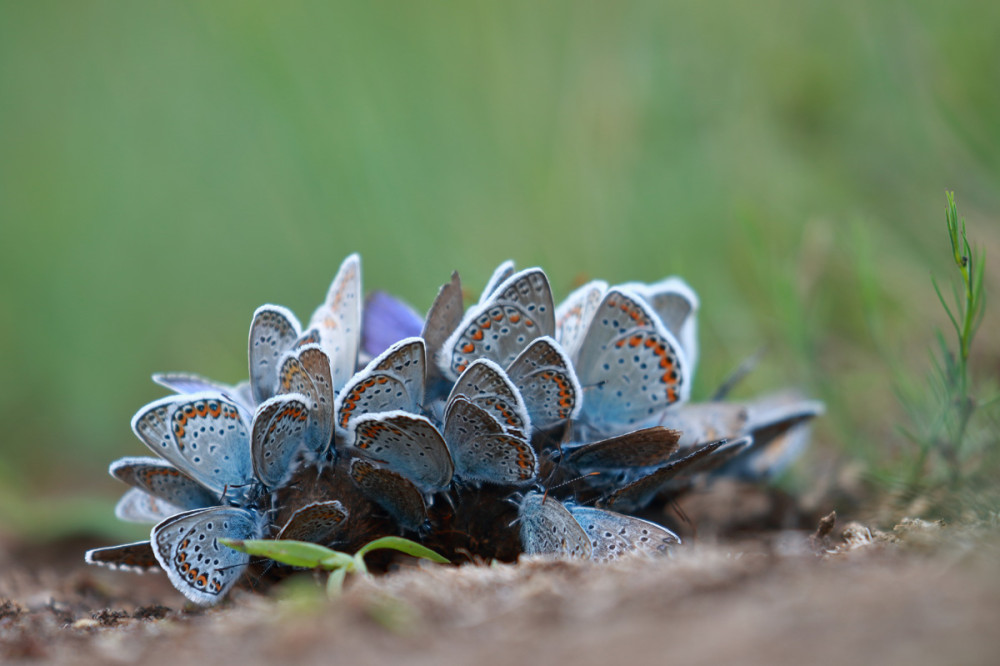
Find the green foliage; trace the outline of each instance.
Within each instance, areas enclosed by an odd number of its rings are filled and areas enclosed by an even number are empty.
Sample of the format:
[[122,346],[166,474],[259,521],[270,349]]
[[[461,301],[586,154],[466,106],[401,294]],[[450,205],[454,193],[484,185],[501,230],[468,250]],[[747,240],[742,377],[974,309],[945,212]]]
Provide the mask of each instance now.
[[384,549],[396,550],[411,556],[446,565],[450,561],[420,544],[404,538],[393,536],[386,536],[374,540],[361,547],[354,555],[330,549],[313,543],[293,540],[249,540],[219,539],[220,543],[242,552],[261,557],[265,557],[290,566],[330,571],[327,587],[328,595],[337,596],[342,590],[347,573],[369,574],[364,559],[365,555],[375,550]]
[[949,517],[982,514],[996,509],[997,494],[995,481],[1000,470],[1000,447],[996,427],[996,397],[982,398],[990,390],[974,373],[972,352],[976,335],[985,314],[985,254],[971,247],[967,236],[965,220],[959,216],[953,193],[947,192],[946,225],[958,278],[948,298],[936,279],[932,278],[933,287],[952,327],[953,336],[936,331],[936,347],[931,356],[932,368],[925,381],[897,385],[897,392],[912,424],[899,427],[899,431],[914,448],[914,454],[899,467],[879,470],[879,476],[893,488],[892,498],[898,509],[905,512],[915,509],[933,515]]
[[[165,394],[147,378],[155,371],[191,371],[232,383],[246,377],[246,329],[256,306],[279,302],[305,318],[319,302],[342,257],[355,250],[363,255],[365,289],[390,289],[423,311],[454,268],[474,292],[504,258],[546,268],[558,298],[581,279],[652,280],[682,274],[701,296],[701,358],[693,395],[706,398],[730,369],[765,344],[771,351],[732,397],[795,384],[828,403],[828,415],[817,424],[815,453],[834,458],[879,454],[884,422],[896,419],[891,386],[865,325],[851,267],[857,239],[839,231],[853,220],[863,221],[873,253],[871,304],[906,371],[919,362],[926,300],[916,289],[933,258],[934,236],[928,225],[911,224],[934,204],[943,182],[963,182],[963,209],[994,225],[1000,205],[1000,97],[995,92],[1000,4],[971,0],[876,3],[690,2],[656,0],[460,3],[447,7],[416,3],[113,2],[0,1],[0,247],[11,248],[0,263],[0,376],[0,419],[5,425],[0,447],[0,529],[56,534],[75,528],[80,495],[102,497],[105,530],[120,529],[111,509],[122,487],[104,473],[110,459],[142,453],[127,424],[136,408]],[[976,346],[986,359],[998,352],[1000,336],[980,336]],[[53,501],[35,520],[40,495]]]

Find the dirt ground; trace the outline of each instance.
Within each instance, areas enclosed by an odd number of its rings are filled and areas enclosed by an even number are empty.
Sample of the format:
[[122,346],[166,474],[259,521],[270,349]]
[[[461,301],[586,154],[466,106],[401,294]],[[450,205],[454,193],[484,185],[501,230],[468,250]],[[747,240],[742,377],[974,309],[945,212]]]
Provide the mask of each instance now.
[[307,573],[263,594],[240,589],[218,608],[204,610],[189,606],[161,575],[116,572],[82,565],[83,549],[102,544],[76,541],[41,547],[0,545],[0,660],[4,663],[138,663],[149,666],[183,663],[426,664],[620,663],[745,664],[1000,664],[1000,536],[996,524],[958,527],[910,521],[885,534],[857,524],[836,523],[822,540],[804,531],[773,531],[739,539],[691,538],[668,559],[636,559],[605,566],[585,562],[526,560],[516,565],[404,566],[386,576],[354,580],[341,598],[326,602],[315,574]]

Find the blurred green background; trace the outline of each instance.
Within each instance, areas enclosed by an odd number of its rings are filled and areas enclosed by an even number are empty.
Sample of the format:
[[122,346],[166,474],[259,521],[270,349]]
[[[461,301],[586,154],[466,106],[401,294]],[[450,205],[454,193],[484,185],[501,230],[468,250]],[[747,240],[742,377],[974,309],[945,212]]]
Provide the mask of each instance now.
[[[766,344],[771,353],[740,389],[742,396],[792,384],[828,401],[829,410],[800,474],[833,462],[891,455],[898,415],[890,367],[922,376],[934,327],[945,323],[929,275],[950,276],[943,224],[944,190],[954,188],[975,240],[995,257],[1000,236],[1000,2],[579,2],[357,3],[0,1],[0,269],[4,314],[0,319],[0,528],[31,534],[114,525],[110,507],[121,489],[104,471],[113,457],[146,453],[129,429],[129,418],[144,403],[165,394],[147,378],[156,371],[188,370],[233,383],[246,375],[246,337],[251,314],[263,302],[281,303],[307,319],[345,255],[362,252],[366,289],[389,289],[424,311],[453,268],[475,293],[501,259],[546,267],[558,298],[590,276],[614,282],[682,274],[702,296],[702,362],[694,394],[704,396],[741,360]],[[995,314],[988,315],[975,366],[993,375],[1000,366]]]

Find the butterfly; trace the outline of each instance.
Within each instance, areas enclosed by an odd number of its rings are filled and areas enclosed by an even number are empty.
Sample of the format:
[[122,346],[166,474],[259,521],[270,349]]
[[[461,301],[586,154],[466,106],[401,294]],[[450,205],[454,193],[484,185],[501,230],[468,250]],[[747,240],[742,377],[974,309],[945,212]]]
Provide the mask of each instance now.
[[[452,273],[450,281],[441,287],[427,314],[420,336],[425,340],[427,359],[432,361],[438,358],[445,343],[461,322],[463,315],[463,299],[462,288],[459,275],[456,271]],[[437,363],[430,363],[428,369],[428,381],[436,383],[445,379]]]
[[293,540],[306,541],[323,545],[330,543],[345,526],[348,516],[348,512],[339,501],[335,500],[312,502],[296,510],[281,529],[276,538],[280,540]]
[[210,393],[217,394],[238,404],[243,413],[249,413],[253,411],[256,402],[252,394],[252,390],[248,381],[244,381],[234,385],[230,385],[215,381],[193,373],[157,373],[151,376],[154,382],[179,394]]
[[308,408],[309,427],[304,436],[305,448],[319,455],[324,454],[333,443],[335,397],[334,393],[331,362],[325,351],[317,344],[310,343],[293,349],[285,354],[280,364],[278,380],[277,394],[300,394]]
[[343,261],[328,291],[326,299],[314,312],[311,317],[309,327],[317,330],[321,346],[331,360],[332,370],[333,389],[339,391],[355,372],[357,364],[361,329],[361,268],[359,255],[353,253]]
[[428,520],[427,507],[422,494],[415,484],[399,473],[366,459],[356,457],[350,461],[349,474],[356,486],[372,501],[378,504],[390,514],[402,527],[414,531],[419,531],[425,528]]
[[555,339],[561,344],[569,358],[575,362],[581,344],[592,319],[608,287],[608,283],[600,280],[594,280],[574,290],[557,308],[555,314]]
[[628,283],[620,287],[630,289],[641,296],[651,307],[667,330],[678,340],[688,362],[689,374],[693,376],[698,358],[697,335],[697,315],[699,308],[699,301],[697,295],[683,279],[673,276],[652,284]]
[[451,390],[447,402],[449,406],[458,398],[463,398],[487,413],[508,433],[525,440],[531,431],[531,424],[527,409],[521,394],[503,369],[494,362],[484,358],[474,361],[461,374]]
[[808,437],[810,420],[823,413],[823,403],[805,399],[795,393],[781,393],[748,401],[732,402],[715,401],[700,403],[687,403],[668,410],[657,420],[665,426],[681,431],[680,447],[687,449],[718,439],[730,439],[746,436],[753,437],[753,444],[741,458],[741,464],[726,468],[725,473],[752,479],[768,478],[780,472],[797,456]]
[[529,442],[505,431],[504,427],[491,415],[464,397],[456,397],[449,402],[445,418],[444,437],[451,454],[456,476],[466,481],[506,485],[523,485],[534,480],[538,472],[538,461],[536,453]]
[[523,399],[532,424],[540,430],[550,429],[577,417],[582,405],[582,390],[571,362],[557,341],[547,335],[536,339],[519,354],[506,370],[507,375]]
[[435,492],[448,488],[455,470],[452,459],[444,439],[435,426],[425,417],[401,411],[392,411],[360,416],[353,423],[354,438],[353,446],[369,458],[384,464],[389,469],[400,474],[426,492]]
[[279,363],[283,355],[294,346],[301,334],[301,327],[295,315],[285,308],[275,305],[263,305],[254,312],[250,327],[248,352],[250,384],[255,405],[260,404],[274,395],[277,382]]
[[583,392],[584,407],[580,418],[599,432],[606,435],[619,433],[662,412],[670,405],[688,398],[690,387],[686,358],[677,340],[663,327],[658,318],[640,297],[618,288],[612,288],[605,293],[588,327],[580,347],[576,370]]
[[680,538],[669,530],[651,522],[622,514],[586,506],[568,505],[567,510],[583,529],[591,543],[592,548],[591,559],[604,562],[618,559],[630,553],[649,555],[666,555],[671,547],[681,543]]
[[212,506],[219,504],[219,497],[162,459],[146,457],[127,457],[113,462],[108,470],[111,475],[131,486],[116,507],[116,516],[125,521],[154,523],[181,511]]
[[305,450],[310,428],[309,398],[300,394],[277,395],[267,400],[258,408],[252,424],[251,443],[251,458],[254,474],[268,488],[279,487],[288,482],[296,467],[295,462],[298,455]]
[[717,464],[731,460],[734,455],[746,449],[752,441],[749,436],[731,441],[720,440],[706,444],[683,456],[675,459],[636,479],[619,488],[598,503],[601,508],[615,507],[624,510],[630,510],[647,505],[655,495],[680,478],[687,477],[712,467],[713,463]]
[[494,361],[502,367],[507,367],[531,341],[544,335],[553,335],[555,327],[552,295],[547,278],[541,269],[533,268],[512,274],[486,295],[479,304],[471,309],[443,345],[438,357],[438,364],[444,376],[454,381],[475,359],[484,358]]
[[132,418],[132,430],[152,450],[199,484],[218,496],[231,493],[236,496],[245,495],[255,482],[250,452],[250,428],[238,404],[212,393],[192,394],[171,396],[146,405]]
[[418,414],[423,406],[426,371],[425,342],[418,336],[397,341],[352,378],[339,393],[334,404],[336,426],[345,431],[349,428],[351,420],[364,414],[395,410],[403,410]]
[[164,520],[153,528],[150,541],[155,556],[175,587],[193,602],[203,605],[213,604],[223,597],[242,575],[250,559],[249,555],[224,546],[218,542],[218,538],[239,539],[256,539],[262,537],[264,521],[260,513],[247,509],[221,506],[185,512]]
[[555,498],[532,491],[525,494],[520,503],[519,508],[520,538],[523,552],[529,555],[559,555],[575,558],[590,559],[593,552],[593,546],[589,536],[565,506]]
[[113,569],[138,572],[139,573],[160,569],[160,565],[153,552],[149,540],[88,550],[85,555],[85,561],[89,564],[104,566]]
[[652,427],[634,431],[599,441],[565,448],[563,460],[577,470],[583,472],[587,471],[630,470],[659,466],[667,462],[677,450],[681,432],[663,427]]
[[500,285],[515,273],[515,263],[511,260],[505,260],[494,270],[481,293],[478,303],[481,305],[487,302],[492,295],[497,291]]

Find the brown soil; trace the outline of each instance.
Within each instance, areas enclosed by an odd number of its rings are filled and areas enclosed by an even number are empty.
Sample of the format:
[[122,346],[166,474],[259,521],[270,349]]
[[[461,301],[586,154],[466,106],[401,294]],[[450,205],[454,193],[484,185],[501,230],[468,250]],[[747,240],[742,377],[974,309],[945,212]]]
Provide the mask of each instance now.
[[8,545],[0,550],[0,663],[255,664],[259,663],[462,664],[761,663],[1000,664],[1000,543],[995,526],[950,527],[910,520],[886,535],[855,524],[830,524],[826,537],[817,538],[801,531],[774,531],[736,542],[689,538],[669,560],[634,559],[605,567],[586,562],[528,560],[516,565],[404,566],[386,576],[353,580],[342,598],[326,602],[314,574],[304,574],[263,595],[239,589],[221,607],[205,610],[190,607],[162,576],[122,573],[82,565],[82,550],[100,544],[77,542],[31,548]]

